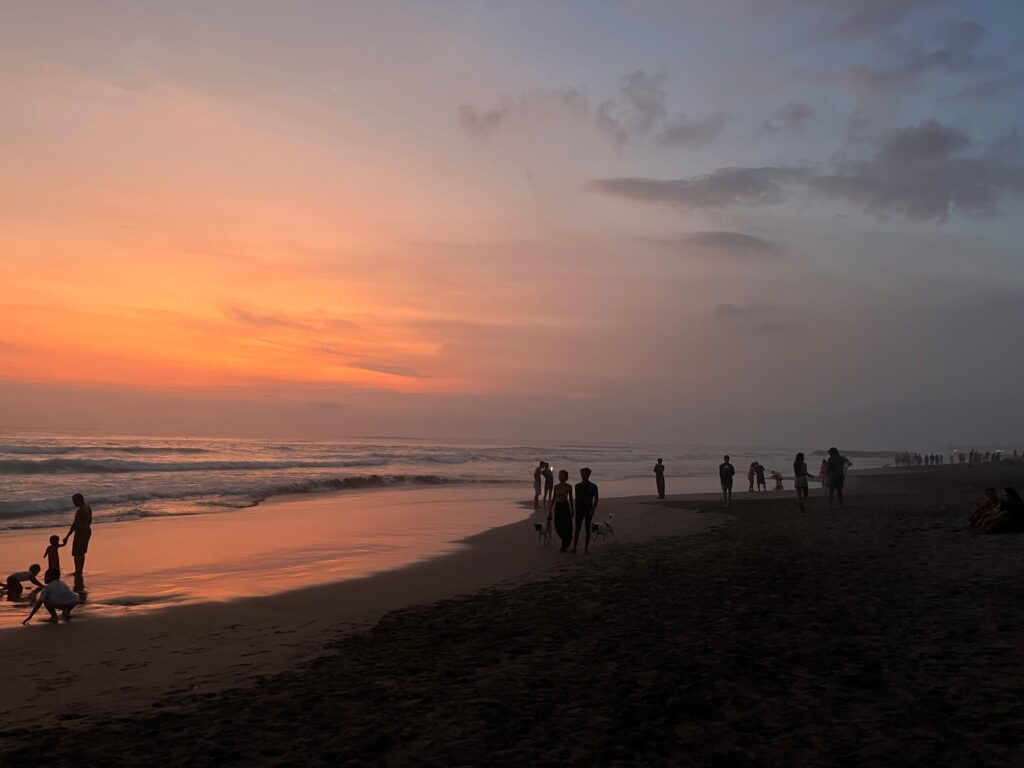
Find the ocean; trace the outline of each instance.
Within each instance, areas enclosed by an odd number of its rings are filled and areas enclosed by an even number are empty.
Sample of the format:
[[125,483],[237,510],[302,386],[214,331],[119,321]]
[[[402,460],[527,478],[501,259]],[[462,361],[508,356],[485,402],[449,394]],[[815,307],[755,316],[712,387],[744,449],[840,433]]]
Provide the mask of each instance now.
[[[755,460],[788,476],[794,448],[616,444],[505,444],[483,441],[447,442],[406,438],[367,438],[331,441],[304,441],[0,433],[0,529],[51,528],[69,524],[72,493],[82,492],[93,508],[96,523],[206,513],[251,507],[272,496],[452,484],[521,484],[524,496],[532,498],[532,472],[541,458],[550,462],[555,469],[568,468],[575,483],[579,467],[590,466],[602,488],[617,495],[648,491],[653,484],[652,466],[659,456],[666,462],[669,492],[713,490],[722,453],[731,452],[737,471],[737,489],[742,485],[749,462]],[[879,466],[892,460],[890,453],[857,457],[857,467]]]

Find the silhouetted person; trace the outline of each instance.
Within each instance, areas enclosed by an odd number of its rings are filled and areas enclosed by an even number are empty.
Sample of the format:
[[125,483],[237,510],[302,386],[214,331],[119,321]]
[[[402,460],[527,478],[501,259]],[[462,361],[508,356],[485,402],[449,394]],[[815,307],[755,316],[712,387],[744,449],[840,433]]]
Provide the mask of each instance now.
[[54,623],[58,621],[57,610],[61,611],[61,618],[67,621],[71,619],[71,611],[79,602],[79,597],[57,576],[48,571],[44,578],[46,584],[37,596],[35,604],[31,611],[22,624],[27,624],[41,607],[45,607],[52,617],[48,620]]
[[983,533],[997,534],[1006,533],[1024,533],[1024,501],[1016,489],[1012,487],[1005,487],[1004,492],[1005,496],[1000,505],[999,512],[993,515],[981,529]]
[[975,528],[984,529],[991,519],[997,516],[1001,508],[1001,503],[996,489],[990,487],[985,490],[986,498],[985,502],[974,511],[970,518],[970,525]]
[[542,471],[542,476],[544,480],[543,500],[545,505],[549,505],[552,497],[552,491],[554,483],[554,477],[553,472],[549,463],[545,461]]
[[32,564],[27,571],[11,573],[7,578],[5,586],[8,597],[12,599],[18,599],[22,594],[24,588],[22,582],[29,582],[39,587],[44,587],[37,577],[41,570],[40,564]]
[[52,535],[49,540],[49,545],[44,552],[44,555],[47,559],[47,572],[51,572],[55,573],[59,576],[61,572],[60,558],[59,549],[67,545],[62,543],[58,535]]
[[80,578],[84,576],[84,564],[91,536],[92,512],[91,507],[85,503],[84,495],[77,493],[72,496],[72,501],[76,508],[75,516],[72,524],[63,540],[64,545],[74,533],[74,540],[72,546],[72,554],[75,565],[75,575]]
[[793,464],[794,476],[794,488],[795,486],[799,506],[801,511],[805,511],[806,507],[806,503],[809,493],[809,481],[810,479],[808,466],[805,460],[805,456],[803,452],[797,453]]
[[719,467],[720,480],[725,507],[729,507],[731,501],[733,484],[733,480],[735,473],[735,468],[730,462],[730,456],[725,454],[723,463]]
[[658,458],[656,463],[653,468],[653,471],[655,475],[658,498],[663,500],[665,497],[665,479],[664,475],[665,469],[662,458]]
[[828,482],[827,459],[823,459],[820,466],[819,473],[819,478],[823,491],[828,492]]
[[750,465],[748,469],[747,477],[748,481],[748,492],[753,492],[756,474],[757,461],[753,461]]
[[833,504],[833,495],[837,496],[840,510],[843,506],[843,491],[847,461],[838,451],[834,446],[828,450],[828,457],[826,460],[826,475],[828,480],[829,494],[829,507],[832,508]]
[[539,505],[539,501],[542,490],[542,475],[545,464],[545,461],[540,461],[538,466],[534,471],[534,477],[533,481],[534,491],[534,504],[535,508]]
[[569,475],[566,470],[559,470],[559,483],[553,487],[549,510],[548,520],[554,519],[554,527],[561,541],[561,547],[559,552],[566,552],[572,543],[573,537],[573,515],[574,511],[573,488],[568,482]]
[[585,528],[585,541],[584,552],[588,554],[591,535],[592,520],[599,502],[599,490],[597,485],[589,480],[592,473],[590,468],[582,468],[580,471],[581,481],[575,485],[575,528],[572,551],[576,553],[581,527]]
[[755,468],[755,472],[758,491],[766,491],[765,468],[758,462]]

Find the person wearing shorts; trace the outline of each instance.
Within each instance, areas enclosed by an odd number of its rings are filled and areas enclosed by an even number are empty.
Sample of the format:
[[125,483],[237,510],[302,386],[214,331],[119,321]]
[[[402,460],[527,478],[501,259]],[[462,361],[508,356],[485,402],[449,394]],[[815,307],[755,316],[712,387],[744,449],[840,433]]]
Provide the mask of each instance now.
[[84,575],[84,564],[91,536],[92,511],[81,493],[77,493],[72,496],[73,503],[76,507],[76,513],[72,524],[63,540],[64,545],[74,533],[74,540],[72,546],[72,555],[75,565],[75,576],[81,579]]
[[8,576],[6,582],[6,592],[9,598],[14,599],[18,599],[22,594],[24,589],[23,582],[29,582],[39,587],[44,586],[37,578],[42,566],[38,564],[32,564],[27,571],[13,573]]

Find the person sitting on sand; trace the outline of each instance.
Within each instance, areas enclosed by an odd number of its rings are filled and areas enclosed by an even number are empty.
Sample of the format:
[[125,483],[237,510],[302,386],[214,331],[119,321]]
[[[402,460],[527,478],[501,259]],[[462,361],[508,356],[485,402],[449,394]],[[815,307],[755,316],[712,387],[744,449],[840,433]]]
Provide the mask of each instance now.
[[29,582],[39,587],[45,586],[36,578],[41,570],[40,564],[31,564],[27,571],[12,573],[7,577],[5,587],[7,595],[11,599],[18,599],[22,594],[24,588],[22,582]]
[[61,572],[60,558],[59,549],[67,545],[60,542],[60,538],[56,535],[52,535],[49,540],[49,545],[44,552],[44,557],[46,557],[48,563],[47,568],[47,572],[51,572],[55,573],[59,576]]
[[35,604],[29,614],[21,624],[25,625],[32,619],[40,607],[45,607],[52,617],[48,620],[55,624],[58,620],[57,611],[61,610],[61,617],[66,621],[71,620],[71,611],[79,602],[79,597],[55,574],[48,571],[44,577],[46,584],[37,596]]
[[976,509],[972,514],[969,521],[971,526],[975,528],[984,528],[986,523],[1000,512],[1000,500],[996,489],[990,487],[985,490],[986,498],[985,502]]
[[1024,533],[1024,500],[1013,486],[1004,488],[1005,497],[1001,503],[999,512],[990,517],[981,529],[982,533],[990,534],[1011,533]]
[[559,470],[559,483],[553,487],[549,509],[548,522],[554,517],[554,527],[561,541],[561,547],[559,552],[566,552],[572,543],[573,537],[573,519],[574,511],[573,488],[568,482],[569,475],[566,470]]
[[729,455],[725,455],[723,463],[719,467],[720,482],[722,490],[724,502],[724,506],[728,508],[731,502],[733,480],[735,473],[735,467],[731,464]]
[[599,490],[597,485],[589,480],[592,473],[591,468],[585,467],[580,470],[581,482],[575,485],[575,528],[572,551],[576,554],[581,527],[585,528],[585,541],[584,552],[588,554],[591,535],[592,520],[599,502]]

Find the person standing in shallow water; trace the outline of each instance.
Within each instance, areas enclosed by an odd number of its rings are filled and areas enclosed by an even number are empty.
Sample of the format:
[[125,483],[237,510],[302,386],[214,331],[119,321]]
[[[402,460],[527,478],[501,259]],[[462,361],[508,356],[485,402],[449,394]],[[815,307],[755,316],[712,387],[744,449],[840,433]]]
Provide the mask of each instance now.
[[85,501],[84,497],[81,493],[77,493],[72,496],[72,501],[76,508],[75,516],[72,524],[63,540],[64,545],[74,533],[74,540],[72,546],[72,555],[75,565],[75,576],[79,579],[84,578],[84,564],[91,536],[92,512],[91,508]]
[[653,471],[655,475],[658,498],[663,500],[665,497],[665,467],[662,458],[658,458],[656,463],[653,468]]
[[534,471],[534,476],[533,480],[534,488],[534,506],[535,508],[539,506],[539,501],[542,489],[542,473],[546,463],[541,459],[538,466]]
[[720,480],[724,501],[724,505],[727,509],[731,502],[733,482],[733,478],[735,474],[735,467],[731,464],[729,455],[725,455],[723,463],[719,467]]
[[543,500],[545,504],[550,505],[552,490],[554,482],[553,472],[549,463],[545,461],[543,464],[543,468],[541,473],[544,481]]
[[574,511],[573,488],[568,482],[569,475],[566,470],[559,470],[559,482],[553,487],[549,509],[548,521],[554,520],[554,527],[561,541],[561,546],[559,552],[566,552],[572,543],[573,537],[573,519]]

